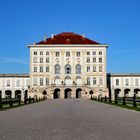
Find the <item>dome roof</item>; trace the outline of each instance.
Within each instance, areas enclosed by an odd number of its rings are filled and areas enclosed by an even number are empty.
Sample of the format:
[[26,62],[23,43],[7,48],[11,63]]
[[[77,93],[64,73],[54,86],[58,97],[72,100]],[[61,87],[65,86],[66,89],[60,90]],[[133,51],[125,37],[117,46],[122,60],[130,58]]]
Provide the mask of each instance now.
[[35,44],[43,44],[41,45],[50,44],[101,44],[97,42],[96,42],[85,37],[74,33],[72,32],[65,32],[58,34],[51,37],[52,38],[48,38],[45,40],[41,41]]

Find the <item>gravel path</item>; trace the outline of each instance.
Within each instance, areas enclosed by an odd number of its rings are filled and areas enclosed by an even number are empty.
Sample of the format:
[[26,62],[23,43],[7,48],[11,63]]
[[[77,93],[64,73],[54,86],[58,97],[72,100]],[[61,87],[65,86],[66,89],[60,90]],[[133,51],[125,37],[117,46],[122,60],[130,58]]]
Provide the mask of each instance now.
[[0,111],[0,140],[125,140],[123,139],[130,140],[140,140],[140,113],[138,112],[125,109],[109,105],[87,100],[69,100],[50,100],[42,102],[21,107],[9,110],[4,111]]

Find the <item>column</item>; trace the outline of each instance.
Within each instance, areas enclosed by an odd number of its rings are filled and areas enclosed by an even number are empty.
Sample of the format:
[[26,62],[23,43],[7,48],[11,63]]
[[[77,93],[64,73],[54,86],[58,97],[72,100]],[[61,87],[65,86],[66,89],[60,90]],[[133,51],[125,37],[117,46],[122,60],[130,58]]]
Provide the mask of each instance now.
[[5,98],[5,90],[3,88],[2,93],[2,98]]
[[10,91],[12,92],[12,98],[15,98],[15,90]]
[[64,88],[61,88],[60,95],[60,99],[64,99]]
[[24,101],[24,97],[25,93],[23,92],[25,92],[22,88],[21,95],[21,101]]

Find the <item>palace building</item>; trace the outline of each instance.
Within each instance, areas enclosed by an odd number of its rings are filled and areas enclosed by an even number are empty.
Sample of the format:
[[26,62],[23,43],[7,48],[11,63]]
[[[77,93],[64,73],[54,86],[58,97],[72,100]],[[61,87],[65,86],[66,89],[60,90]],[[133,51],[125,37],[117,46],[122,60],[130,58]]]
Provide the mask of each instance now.
[[43,40],[37,43],[34,43],[27,46],[30,50],[30,74],[0,74],[0,95],[3,98],[19,98],[19,97],[23,100],[27,97],[42,97],[44,96],[48,99],[66,99],[70,98],[83,99],[88,99],[92,97],[106,96],[110,96],[113,100],[116,93],[119,97],[126,96],[133,96],[135,92],[140,97],[140,74],[106,74],[106,50],[108,46],[107,44],[102,44],[87,38],[86,38],[84,34],[80,35],[76,34],[72,32],[64,32],[56,35],[52,34],[48,39],[45,35]]
[[57,35],[53,35],[49,38],[44,37],[44,40],[33,44],[28,46],[30,50],[30,94],[36,91],[39,96],[43,94],[48,96],[46,97],[50,99],[57,98],[65,99],[63,98],[90,98],[94,92],[95,96],[108,94],[106,82],[106,49],[108,45],[99,43],[90,39],[86,38],[84,34],[80,35],[70,32],[65,32]]

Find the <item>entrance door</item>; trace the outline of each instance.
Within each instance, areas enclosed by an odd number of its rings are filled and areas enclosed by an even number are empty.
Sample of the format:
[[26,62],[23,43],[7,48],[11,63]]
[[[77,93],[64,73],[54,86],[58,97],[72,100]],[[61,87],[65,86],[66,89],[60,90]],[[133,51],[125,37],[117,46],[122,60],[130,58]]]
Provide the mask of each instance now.
[[60,98],[60,89],[55,89],[53,94],[53,98],[56,99]]
[[71,94],[72,90],[68,88],[69,89],[65,89],[65,97],[63,98],[67,99],[71,99]]
[[83,89],[79,88],[76,90],[76,98],[81,98],[81,94],[82,90]]

